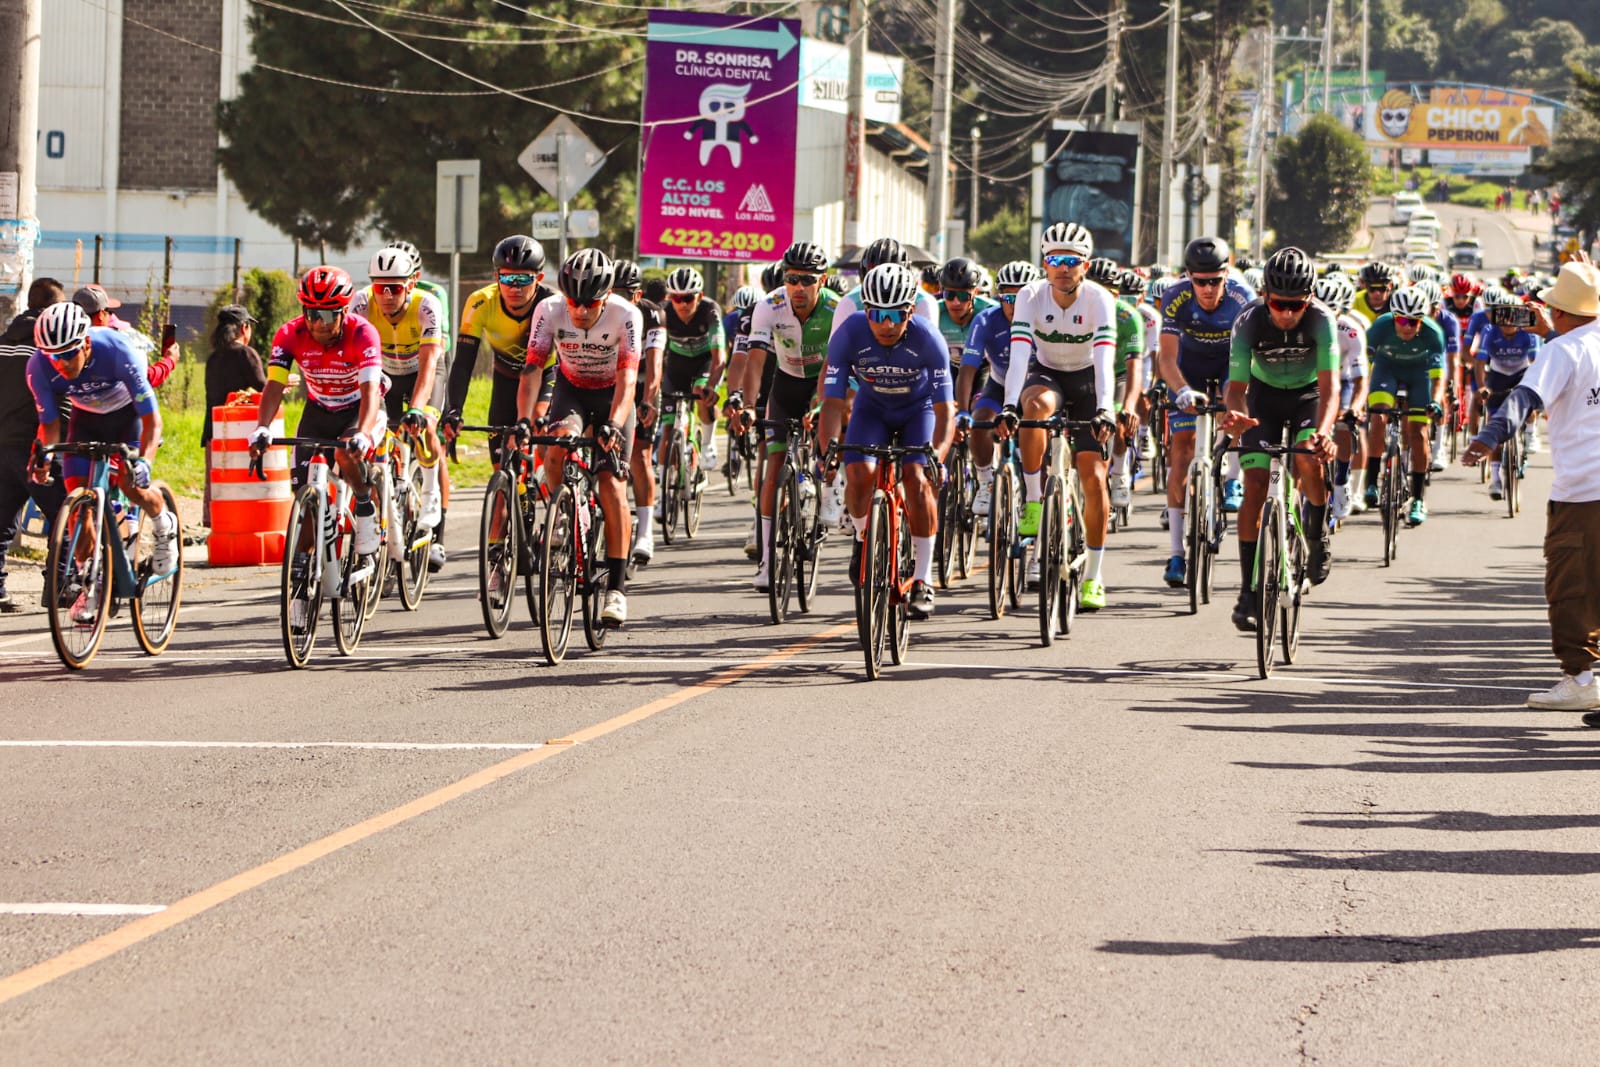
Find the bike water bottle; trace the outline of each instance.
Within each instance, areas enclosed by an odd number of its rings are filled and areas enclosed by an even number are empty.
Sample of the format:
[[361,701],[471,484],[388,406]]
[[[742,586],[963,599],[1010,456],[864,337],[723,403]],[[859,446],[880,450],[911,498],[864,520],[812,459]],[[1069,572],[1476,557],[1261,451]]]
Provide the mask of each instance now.
[[586,495],[579,495],[577,502],[577,518],[580,535],[586,539],[591,525],[591,517],[589,503]]
[[817,493],[817,487],[816,480],[811,476],[803,472],[799,472],[798,476],[800,484],[800,495],[803,506],[809,507],[816,497]]

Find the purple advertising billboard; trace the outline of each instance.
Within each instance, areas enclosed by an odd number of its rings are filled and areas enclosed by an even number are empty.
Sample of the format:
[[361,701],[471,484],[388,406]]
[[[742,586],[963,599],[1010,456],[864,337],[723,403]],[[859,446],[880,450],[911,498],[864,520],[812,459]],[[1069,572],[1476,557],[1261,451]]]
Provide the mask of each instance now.
[[641,255],[736,261],[770,260],[780,254],[792,238],[800,71],[797,20],[754,18],[676,10],[652,10],[649,15],[643,126],[639,249]]

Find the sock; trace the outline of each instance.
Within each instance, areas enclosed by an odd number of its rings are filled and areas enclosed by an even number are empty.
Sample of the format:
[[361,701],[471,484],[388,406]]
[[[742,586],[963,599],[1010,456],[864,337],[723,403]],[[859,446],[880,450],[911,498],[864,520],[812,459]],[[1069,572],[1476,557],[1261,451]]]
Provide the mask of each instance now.
[[760,565],[764,570],[768,565],[768,554],[773,518],[766,516],[762,516],[759,521],[760,525],[760,536],[759,540],[760,550]]
[[701,438],[704,448],[715,451],[715,435],[716,425],[715,421],[701,423]]
[[445,527],[448,508],[441,508],[440,516],[440,520],[434,528],[434,542],[442,545],[444,538]]
[[1307,503],[1305,508],[1306,530],[1308,541],[1321,541],[1326,538],[1328,531],[1327,518],[1328,504],[1318,505]]
[[867,516],[858,517],[851,515],[850,520],[855,530],[855,541],[859,543],[864,539],[864,532],[867,522]]
[[627,560],[622,557],[612,557],[608,556],[606,560],[608,572],[607,586],[608,590],[625,591],[625,584]]
[[1371,485],[1376,484],[1379,478],[1379,473],[1381,465],[1381,458],[1369,458],[1366,465],[1366,484]]
[[1225,476],[1227,480],[1238,481],[1241,479],[1241,467],[1239,454],[1235,452],[1231,452],[1227,454],[1225,465]]
[[1351,466],[1350,460],[1338,460],[1335,465],[1334,484],[1341,486],[1347,486],[1349,481]]
[[426,466],[422,468],[424,474],[423,481],[423,494],[437,493],[439,489],[439,468],[436,464],[432,466]]
[[1184,556],[1184,513],[1182,507],[1168,507],[1170,551],[1171,556]]
[[1594,676],[1592,671],[1587,669],[1572,677],[1575,683],[1581,686],[1588,686],[1594,682]]
[[1414,472],[1410,475],[1411,485],[1411,491],[1413,498],[1419,501],[1423,500],[1426,483],[1426,473]]
[[1091,547],[1087,548],[1087,559],[1084,574],[1084,580],[1090,580],[1099,581],[1105,552],[1104,546],[1098,547]]
[[1502,461],[1497,460],[1492,463],[1492,475],[1495,480],[1500,480],[1502,476]]
[[636,508],[636,520],[638,531],[636,535],[640,538],[653,536],[653,505],[642,505]]
[[1025,502],[1035,502],[1041,500],[1042,488],[1042,469],[1024,473]]
[[914,556],[914,581],[931,582],[935,537],[931,536],[922,537],[912,536],[912,540]]
[[1114,452],[1111,457],[1108,465],[1107,472],[1108,481],[1117,481],[1119,468],[1124,461],[1124,455]]
[[995,468],[992,462],[987,466],[980,466],[976,467],[977,475],[980,484],[986,486],[992,486],[995,475]]
[[1242,579],[1241,596],[1249,595],[1252,587],[1256,557],[1257,541],[1245,541],[1241,538],[1239,545]]

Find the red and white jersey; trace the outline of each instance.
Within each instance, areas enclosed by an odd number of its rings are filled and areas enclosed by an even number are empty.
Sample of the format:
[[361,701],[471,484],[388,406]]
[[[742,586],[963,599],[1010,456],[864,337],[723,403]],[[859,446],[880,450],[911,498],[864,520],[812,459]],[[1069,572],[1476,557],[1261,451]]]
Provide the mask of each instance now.
[[599,318],[591,328],[584,330],[575,326],[565,297],[558,294],[542,301],[536,306],[529,331],[528,357],[523,373],[534,373],[555,363],[568,381],[578,388],[604,388],[612,386],[621,370],[638,367],[641,360],[640,339],[643,329],[641,312],[632,303],[614,294],[607,296]]
[[291,367],[297,364],[309,399],[323,409],[338,410],[359,405],[361,385],[371,381],[383,385],[382,346],[377,329],[363,317],[348,313],[343,318],[341,335],[333,345],[325,347],[313,338],[303,316],[294,318],[280,327],[273,340],[268,367],[268,379],[286,384]]

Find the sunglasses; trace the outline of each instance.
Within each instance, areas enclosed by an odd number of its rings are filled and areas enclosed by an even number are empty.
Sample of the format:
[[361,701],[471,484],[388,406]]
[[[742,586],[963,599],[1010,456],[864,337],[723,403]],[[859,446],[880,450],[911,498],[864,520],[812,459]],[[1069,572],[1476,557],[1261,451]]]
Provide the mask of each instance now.
[[996,298],[1001,304],[1014,305],[1018,295],[1014,292],[997,294]]
[[331,324],[338,323],[344,314],[344,308],[329,309],[307,308],[303,312],[308,323]]
[[536,280],[536,275],[529,273],[503,273],[498,276],[499,284],[509,288],[523,288],[533,285]]
[[973,299],[973,295],[971,292],[956,290],[946,290],[941,295],[943,300],[960,304],[970,303]]
[[585,303],[581,303],[573,300],[569,297],[566,301],[570,309],[575,310],[591,310],[599,307],[604,301],[603,297]]
[[407,283],[387,283],[379,284],[375,283],[373,286],[375,293],[383,295],[400,295],[404,293],[407,287]]
[[1367,291],[1375,293],[1380,292],[1389,292],[1393,287],[1389,284],[1384,283],[1382,284],[1375,284],[1367,286]]
[[1201,278],[1191,277],[1190,280],[1195,287],[1202,287],[1207,288],[1219,286],[1223,284],[1225,279],[1220,276],[1215,277]]
[[869,308],[866,312],[870,323],[877,324],[900,324],[906,321],[910,313],[910,308]]
[[1087,262],[1085,257],[1072,254],[1057,253],[1044,255],[1044,262],[1046,266],[1060,268],[1071,268],[1079,266]]
[[784,274],[783,281],[788,285],[810,287],[820,284],[821,276],[817,275],[791,272]]
[[1295,299],[1287,299],[1275,297],[1269,297],[1266,302],[1271,310],[1282,312],[1295,312],[1303,310],[1307,307],[1309,301],[1303,298]]
[[669,294],[671,302],[678,304],[692,304],[697,300],[700,294],[691,292],[692,293],[673,293]]
[[1396,315],[1394,321],[1397,326],[1406,327],[1419,327],[1423,319],[1419,317]]

